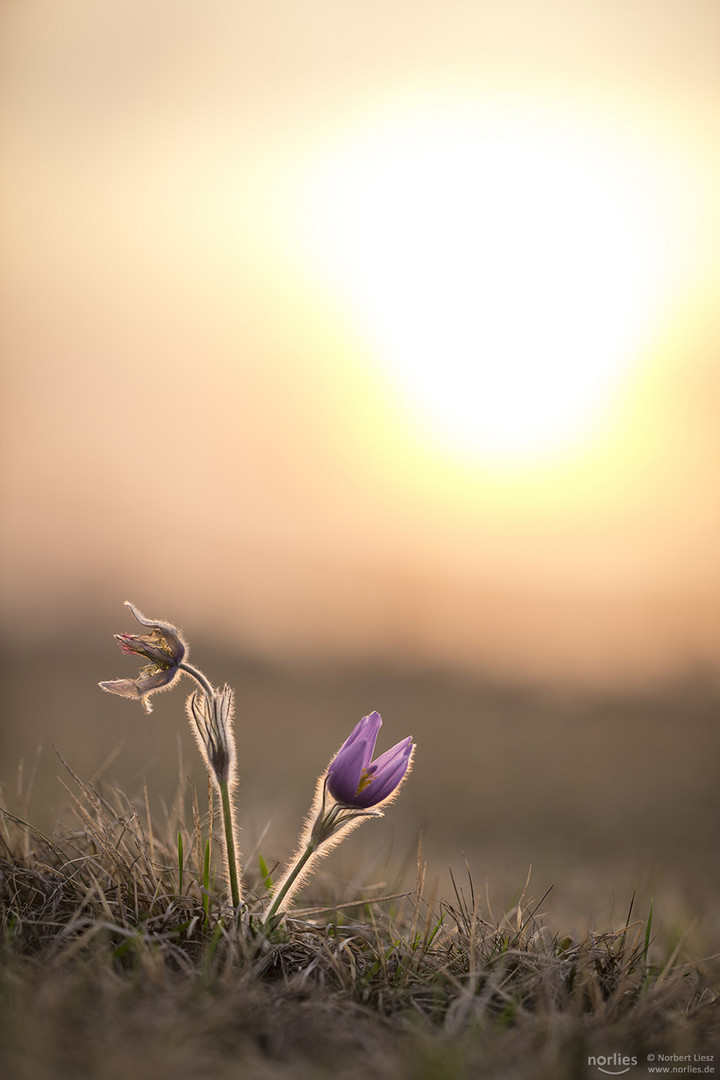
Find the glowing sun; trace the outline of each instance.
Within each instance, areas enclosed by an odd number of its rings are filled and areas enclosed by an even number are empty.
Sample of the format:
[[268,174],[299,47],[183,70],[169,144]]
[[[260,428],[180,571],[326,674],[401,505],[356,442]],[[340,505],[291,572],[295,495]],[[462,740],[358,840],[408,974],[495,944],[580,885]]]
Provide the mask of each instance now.
[[327,281],[349,313],[357,333],[368,340],[410,412],[438,439],[462,452],[488,457],[527,457],[563,449],[591,430],[663,309],[672,257],[672,229],[662,177],[653,174],[652,165],[608,133],[508,111],[397,119],[375,126],[335,147],[314,173],[305,212],[306,234]]

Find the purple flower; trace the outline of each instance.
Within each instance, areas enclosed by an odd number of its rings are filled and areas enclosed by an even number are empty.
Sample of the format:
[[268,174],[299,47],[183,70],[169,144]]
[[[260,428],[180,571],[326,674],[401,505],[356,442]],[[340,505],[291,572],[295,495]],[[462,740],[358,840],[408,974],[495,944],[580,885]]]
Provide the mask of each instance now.
[[141,656],[150,661],[141,671],[137,679],[122,679],[99,683],[100,687],[109,692],[140,701],[147,713],[151,712],[152,706],[148,699],[151,694],[169,688],[178,680],[181,674],[180,665],[188,654],[188,648],[177,628],[168,623],[148,619],[130,602],[125,603],[139,623],[150,628],[150,632],[138,635],[122,634],[115,635],[123,652]]
[[366,809],[380,804],[395,792],[406,775],[414,748],[411,736],[398,743],[375,760],[371,761],[382,720],[379,713],[373,712],[358,723],[329,766],[327,776],[327,789],[338,804],[349,808]]

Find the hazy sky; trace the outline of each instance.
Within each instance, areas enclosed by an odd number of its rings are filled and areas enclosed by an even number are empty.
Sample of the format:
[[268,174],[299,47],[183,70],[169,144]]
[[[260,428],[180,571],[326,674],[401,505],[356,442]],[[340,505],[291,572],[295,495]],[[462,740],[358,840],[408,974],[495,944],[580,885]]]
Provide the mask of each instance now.
[[263,651],[419,658],[557,676],[666,672],[716,661],[720,615],[720,423],[720,7],[714,0],[325,2],[7,0],[0,13],[1,293],[3,486],[2,595],[6,627],[48,636],[66,621],[118,619],[126,596],[146,611]]

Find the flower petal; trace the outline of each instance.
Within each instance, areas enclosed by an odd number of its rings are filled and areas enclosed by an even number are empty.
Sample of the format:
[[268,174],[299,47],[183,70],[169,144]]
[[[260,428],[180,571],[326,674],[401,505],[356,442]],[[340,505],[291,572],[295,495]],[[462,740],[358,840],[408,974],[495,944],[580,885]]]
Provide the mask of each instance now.
[[367,771],[371,779],[356,796],[354,804],[361,809],[378,805],[388,798],[397,789],[407,772],[414,748],[411,736],[384,753],[376,762],[371,764]]
[[379,730],[382,725],[382,717],[375,711],[359,720],[350,735],[345,741],[338,752],[336,758],[342,754],[360,738],[369,746],[368,755],[363,767],[367,766],[372,757]]
[[178,663],[188,656],[189,648],[177,627],[170,623],[159,620],[148,620],[139,609],[129,601],[125,601],[125,606],[127,606],[137,621],[143,625],[160,631],[168,647],[168,659],[174,663]]
[[360,784],[363,771],[369,766],[379,730],[382,725],[382,717],[375,711],[360,720],[333,759],[328,769],[327,778],[328,789],[337,802],[352,805]]
[[351,804],[359,785],[363,770],[371,754],[371,750],[365,738],[359,737],[352,743],[339,751],[328,768],[327,785],[331,795],[339,802]]
[[412,745],[412,735],[396,744],[373,761],[368,770],[372,774],[384,772],[387,768],[392,768],[395,758],[399,759],[406,758]]
[[123,652],[132,655],[138,655],[144,657],[160,667],[167,667],[174,666],[177,662],[168,650],[161,647],[153,641],[150,635],[133,635],[123,633],[114,635]]
[[127,679],[117,679],[119,680],[105,681],[98,684],[103,690],[125,697],[132,698],[137,700],[141,697],[141,693],[135,680]]
[[155,671],[151,674],[141,675],[136,679],[124,679],[102,682],[98,684],[105,691],[136,700],[140,701],[148,714],[152,711],[152,706],[148,698],[150,694],[170,688],[180,677],[181,673],[178,668],[173,667]]

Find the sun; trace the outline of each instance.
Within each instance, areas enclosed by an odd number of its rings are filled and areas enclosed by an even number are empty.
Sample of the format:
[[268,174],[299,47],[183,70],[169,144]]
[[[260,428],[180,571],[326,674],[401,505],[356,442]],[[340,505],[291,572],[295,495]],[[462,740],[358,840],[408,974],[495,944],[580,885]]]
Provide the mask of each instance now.
[[662,173],[626,143],[601,129],[557,117],[496,108],[479,111],[396,117],[370,127],[337,145],[314,170],[304,205],[305,235],[328,288],[345,309],[355,334],[365,340],[412,421],[421,424],[431,438],[462,453],[487,458],[525,458],[559,451],[591,433],[633,364],[661,312],[671,274],[673,237]]

